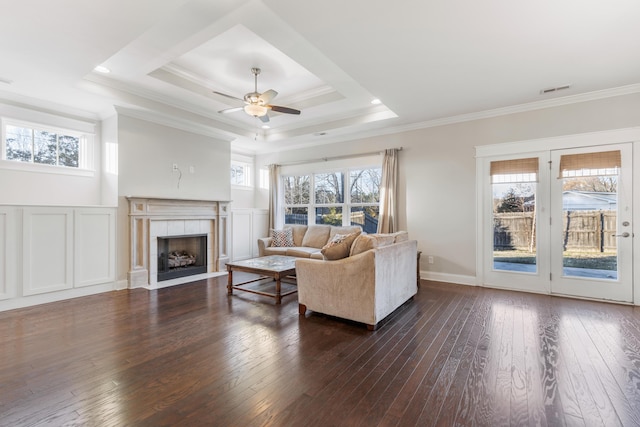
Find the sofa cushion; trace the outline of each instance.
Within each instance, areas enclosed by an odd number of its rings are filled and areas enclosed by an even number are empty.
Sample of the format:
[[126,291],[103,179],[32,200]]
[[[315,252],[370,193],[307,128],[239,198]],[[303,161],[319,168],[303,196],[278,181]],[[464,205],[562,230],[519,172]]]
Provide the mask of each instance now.
[[305,258],[310,258],[312,254],[319,252],[320,251],[316,248],[302,247],[294,247],[290,248],[287,248],[286,255],[289,256]]
[[357,232],[346,234],[335,234],[333,238],[322,248],[321,252],[325,260],[336,260],[345,258],[349,255],[351,247],[356,238],[360,235],[361,231],[359,229]]
[[390,235],[373,235],[361,234],[354,242],[352,246],[351,245],[350,256],[353,256],[364,252],[368,250],[389,245],[394,244],[394,236]]
[[287,250],[291,248],[283,247],[277,247],[269,246],[271,247],[266,247],[264,250],[264,254],[265,256],[270,255],[280,255],[284,256],[287,255]]
[[409,240],[408,233],[407,231],[399,231],[391,234],[395,237],[394,243],[397,243],[407,241]]
[[303,224],[288,224],[283,228],[289,228],[292,230],[294,246],[296,247],[303,246],[302,242],[308,227]]
[[310,225],[308,227],[301,246],[306,247],[311,247],[321,249],[329,240],[330,226],[326,225]]
[[271,229],[271,233],[272,241],[271,246],[276,247],[294,247],[293,233],[291,228],[285,228],[280,230]]
[[345,235],[353,233],[358,233],[362,232],[362,228],[360,226],[356,225],[357,226],[331,226],[330,229],[329,238],[329,242],[337,234]]
[[312,253],[310,256],[311,259],[316,259],[323,260],[324,258],[321,252],[319,251]]

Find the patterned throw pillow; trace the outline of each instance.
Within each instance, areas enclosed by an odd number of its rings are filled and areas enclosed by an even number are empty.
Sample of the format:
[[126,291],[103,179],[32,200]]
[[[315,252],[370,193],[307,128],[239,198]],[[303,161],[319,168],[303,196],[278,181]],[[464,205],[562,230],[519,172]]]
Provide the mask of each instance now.
[[285,229],[279,230],[272,229],[271,231],[272,243],[271,247],[294,247],[292,228],[286,228]]

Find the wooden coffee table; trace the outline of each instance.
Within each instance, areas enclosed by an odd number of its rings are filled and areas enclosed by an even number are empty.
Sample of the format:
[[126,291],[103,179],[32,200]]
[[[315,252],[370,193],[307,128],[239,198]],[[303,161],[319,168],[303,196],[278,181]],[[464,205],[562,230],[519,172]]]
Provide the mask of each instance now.
[[[276,304],[280,304],[283,297],[297,292],[297,287],[294,283],[282,282],[282,278],[295,275],[295,263],[296,257],[273,255],[234,262],[230,262],[226,264],[228,272],[228,294],[232,295],[234,289],[270,297],[275,298]],[[259,278],[235,284],[233,284],[233,271],[247,272],[260,275]],[[266,278],[274,279],[265,283]]]

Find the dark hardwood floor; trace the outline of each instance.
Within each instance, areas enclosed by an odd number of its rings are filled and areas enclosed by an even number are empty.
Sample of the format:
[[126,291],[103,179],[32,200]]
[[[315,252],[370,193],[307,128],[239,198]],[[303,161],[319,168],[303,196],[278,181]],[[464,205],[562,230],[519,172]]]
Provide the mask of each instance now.
[[157,291],[121,291],[0,313],[0,426],[82,425],[99,426],[381,426],[476,425],[480,426],[537,425],[640,426],[640,308],[422,281],[418,295],[391,315],[375,333],[364,326],[308,312],[304,318],[298,315],[296,296],[285,297],[281,306],[275,306],[273,300],[246,293],[226,294],[226,276]]

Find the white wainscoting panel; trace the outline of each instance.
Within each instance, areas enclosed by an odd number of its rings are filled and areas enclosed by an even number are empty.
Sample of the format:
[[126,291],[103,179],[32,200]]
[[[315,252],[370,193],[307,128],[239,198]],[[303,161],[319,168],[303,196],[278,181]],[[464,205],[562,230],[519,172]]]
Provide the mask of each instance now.
[[269,236],[269,214],[268,210],[264,209],[256,210],[253,210],[252,231],[252,245],[253,257],[259,257],[259,249],[257,243],[257,239],[267,237]]
[[232,241],[232,258],[234,261],[246,259],[259,256],[257,240],[259,238],[268,236],[268,210],[262,209],[235,209],[231,211]]
[[75,234],[74,281],[75,287],[79,287],[114,281],[115,275],[115,212],[111,209],[76,209],[75,214]]
[[10,298],[16,295],[16,259],[15,254],[16,250],[15,243],[15,209],[11,208],[6,208],[0,207],[0,300]]
[[24,208],[23,213],[23,295],[32,295],[68,289],[73,288],[73,209],[65,208],[48,207],[46,208]]
[[252,233],[252,209],[238,209],[231,211],[232,233],[232,260],[236,261],[251,258],[253,254],[251,243]]

